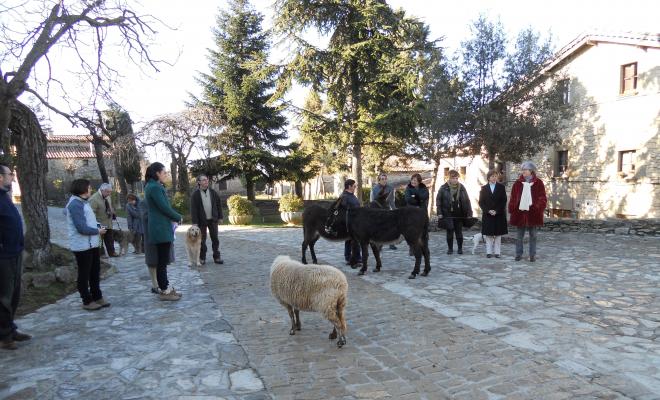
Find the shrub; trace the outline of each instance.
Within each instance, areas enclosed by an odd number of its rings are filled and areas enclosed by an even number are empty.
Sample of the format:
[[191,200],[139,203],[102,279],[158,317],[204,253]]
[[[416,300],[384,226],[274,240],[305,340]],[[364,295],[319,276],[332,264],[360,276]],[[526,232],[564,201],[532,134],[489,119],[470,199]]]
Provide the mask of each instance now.
[[183,193],[179,192],[175,192],[172,199],[172,207],[180,214],[186,219],[189,215],[189,206],[188,197]]
[[406,206],[405,197],[405,190],[401,189],[397,189],[395,192],[395,206],[398,207],[402,207]]
[[252,202],[244,198],[239,195],[232,195],[227,199],[227,203],[229,211],[229,216],[255,215],[256,213],[255,207]]
[[304,208],[304,204],[303,200],[298,197],[293,193],[283,195],[279,201],[279,212],[293,212],[300,211]]
[[371,188],[367,187],[362,187],[361,196],[362,201],[364,204],[368,204],[369,202],[371,192]]

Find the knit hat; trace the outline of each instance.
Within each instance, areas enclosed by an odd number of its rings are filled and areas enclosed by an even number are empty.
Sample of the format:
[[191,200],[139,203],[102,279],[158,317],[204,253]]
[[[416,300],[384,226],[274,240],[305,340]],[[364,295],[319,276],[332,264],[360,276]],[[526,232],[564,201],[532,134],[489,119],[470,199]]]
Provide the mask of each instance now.
[[521,170],[525,170],[526,169],[531,171],[532,172],[536,172],[536,165],[531,161],[523,161],[521,165]]

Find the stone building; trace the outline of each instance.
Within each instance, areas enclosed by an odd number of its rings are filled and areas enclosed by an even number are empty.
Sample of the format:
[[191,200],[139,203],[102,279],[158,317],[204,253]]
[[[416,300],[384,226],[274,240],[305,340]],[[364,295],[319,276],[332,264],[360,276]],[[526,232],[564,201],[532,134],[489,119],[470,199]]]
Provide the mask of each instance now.
[[[578,111],[568,130],[564,132],[562,143],[542,152],[537,159],[541,171],[546,180],[551,214],[557,216],[577,216],[581,218],[660,218],[660,78],[660,34],[599,34],[583,34],[563,48],[546,68],[562,77],[565,89],[564,100],[575,104]],[[514,179],[517,169],[509,168],[509,180]]]
[[[564,100],[576,104],[577,114],[562,135],[563,139],[559,145],[545,149],[532,159],[537,163],[540,177],[545,181],[548,198],[548,212],[549,216],[587,219],[618,218],[656,218],[660,217],[660,79],[660,34],[583,34],[560,50],[544,71],[554,72],[560,77],[565,88]],[[479,157],[456,157],[442,161],[441,170],[445,175],[451,168],[459,171],[470,196],[475,213],[480,213],[476,204],[480,186],[485,184],[488,164],[486,159]],[[509,190],[519,175],[519,166],[508,162],[497,166],[504,174],[504,182]]]
[[[49,135],[47,147],[48,173],[46,182],[49,200],[58,200],[65,197],[69,183],[75,179],[82,178],[90,179],[94,188],[102,182],[93,146],[89,135]],[[114,175],[114,165],[109,151],[104,151],[105,164],[108,175],[112,182]]]

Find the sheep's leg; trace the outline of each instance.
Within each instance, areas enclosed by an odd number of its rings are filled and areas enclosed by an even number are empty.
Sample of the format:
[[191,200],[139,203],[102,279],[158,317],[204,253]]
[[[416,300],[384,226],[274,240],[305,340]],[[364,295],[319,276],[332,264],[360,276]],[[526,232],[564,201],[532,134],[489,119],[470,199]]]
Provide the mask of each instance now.
[[329,339],[332,340],[336,339],[337,337],[337,331],[336,327],[333,326],[333,330],[329,335]]
[[339,305],[335,308],[331,308],[326,310],[324,314],[325,318],[329,320],[333,325],[333,330],[329,337],[332,340],[338,338],[337,345],[340,348],[346,344],[345,332],[346,328],[346,323],[343,314],[343,305]]
[[376,262],[376,266],[373,271],[378,273],[381,269],[382,265],[380,254],[381,248],[382,250],[382,245],[376,245],[372,243],[371,246],[373,255],[374,255]]
[[295,335],[296,326],[295,322],[294,311],[293,307],[289,305],[285,305],[289,314],[291,321],[291,328],[289,334],[291,335]]
[[295,322],[295,326],[296,330],[300,331],[301,329],[301,323],[299,313],[300,310],[294,308]]

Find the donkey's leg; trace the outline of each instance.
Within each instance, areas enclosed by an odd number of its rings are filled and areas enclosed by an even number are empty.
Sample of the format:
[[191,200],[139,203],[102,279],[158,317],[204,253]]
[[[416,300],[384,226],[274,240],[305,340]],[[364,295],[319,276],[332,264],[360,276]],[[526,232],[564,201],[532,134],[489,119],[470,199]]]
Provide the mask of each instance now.
[[301,261],[303,264],[307,264],[306,253],[308,245],[308,242],[306,236],[303,240],[302,245],[302,256]]
[[358,275],[363,275],[365,274],[367,270],[367,266],[368,252],[369,242],[360,242],[362,261],[362,267],[359,272]]
[[427,276],[429,273],[431,269],[430,262],[430,253],[428,245],[428,242],[425,242],[422,246],[422,250],[424,258],[424,264],[425,266],[424,271],[421,276]]
[[300,331],[301,329],[301,323],[299,313],[300,310],[294,308],[295,322],[295,326],[296,330]]
[[415,263],[414,268],[412,272],[408,278],[411,279],[415,279],[416,275],[418,275],[420,271],[421,259],[421,252],[422,254],[420,242],[415,241],[417,242],[415,242],[411,244],[411,248],[415,257]]
[[318,264],[318,262],[317,258],[315,254],[315,248],[314,250],[315,243],[319,240],[320,236],[321,235],[316,234],[309,242],[309,247],[312,260],[313,264]]
[[382,250],[382,245],[377,245],[372,243],[371,246],[373,255],[374,255],[376,261],[376,265],[373,271],[378,273],[381,269],[382,265],[380,254],[381,248]]

